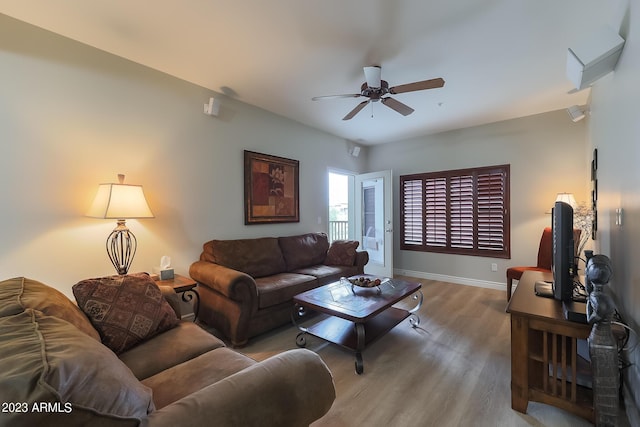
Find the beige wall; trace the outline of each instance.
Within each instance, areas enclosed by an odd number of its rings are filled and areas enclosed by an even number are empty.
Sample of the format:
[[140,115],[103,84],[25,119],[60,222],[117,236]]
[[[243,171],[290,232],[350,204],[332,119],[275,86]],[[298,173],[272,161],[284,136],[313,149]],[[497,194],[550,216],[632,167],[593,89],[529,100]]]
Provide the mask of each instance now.
[[[501,163],[512,164],[512,260],[421,254],[399,250],[396,238],[396,268],[502,285],[507,265],[531,263],[535,258],[536,245],[519,245],[515,242],[535,240],[549,219],[545,212],[557,191],[572,191],[579,196],[586,171],[584,159],[585,122],[571,123],[563,111],[441,134],[372,149],[355,159],[347,154],[347,142],[231,99],[223,99],[219,118],[202,115],[202,105],[212,95],[210,91],[0,15],[0,78],[9,83],[0,101],[0,135],[2,143],[0,194],[4,200],[2,214],[4,238],[0,244],[0,267],[4,277],[26,275],[49,282],[67,292],[78,279],[113,272],[104,252],[104,242],[114,222],[83,217],[99,182],[114,182],[118,173],[126,173],[128,182],[143,184],[156,219],[128,222],[139,240],[139,250],[131,270],[150,270],[164,254],[171,256],[177,272],[186,273],[189,263],[197,257],[202,243],[211,238],[231,238],[286,234],[326,228],[326,167],[352,171],[373,170],[393,168],[396,182],[399,174]],[[301,220],[300,224],[243,226],[242,150],[246,149],[297,159],[301,162]],[[490,272],[491,261],[498,263],[498,273]],[[561,156],[551,160],[547,154],[553,149]],[[396,227],[399,222],[396,194]]]
[[[327,167],[353,171],[362,171],[361,160],[349,156],[346,141],[231,99],[223,99],[219,118],[204,116],[202,108],[213,92],[0,15],[0,79],[2,86],[0,109],[0,279],[23,275],[46,282],[71,295],[70,287],[80,279],[115,273],[105,253],[105,241],[116,221],[84,217],[99,183],[116,181],[118,172],[126,174],[126,182],[142,184],[156,219],[127,221],[138,240],[138,251],[131,271],[150,271],[164,254],[171,256],[177,273],[187,273],[190,263],[198,258],[202,243],[213,238],[234,238],[292,234],[327,230]],[[300,160],[300,223],[244,226],[243,207],[243,153],[245,149]]]
[[[618,305],[627,323],[631,324],[636,332],[640,332],[640,264],[638,260],[640,253],[640,87],[638,79],[640,67],[640,4],[631,1],[630,9],[621,17],[620,34],[627,41],[615,71],[596,83],[592,92],[590,131],[592,146],[598,149],[598,228],[597,251],[610,256],[614,267],[614,276],[610,284],[615,294]],[[640,405],[640,347],[636,346],[629,358],[633,365],[626,370],[629,388],[635,390],[636,408]],[[615,225],[615,209],[623,210],[622,226]],[[633,335],[629,346],[633,348],[639,337]],[[634,412],[636,425],[640,424],[640,416]]]
[[[399,249],[399,194],[394,195],[394,222],[397,232],[395,237],[394,268],[400,272],[408,271],[415,275],[440,278],[461,283],[469,283],[504,289],[506,267],[516,265],[535,265],[539,240],[543,228],[550,225],[550,209],[558,192],[573,192],[578,202],[587,202],[586,183],[589,179],[588,161],[584,160],[587,142],[585,121],[573,123],[564,110],[544,114],[428,136],[407,141],[379,146],[369,150],[370,169],[393,169],[395,189],[399,188],[399,176],[407,174],[503,164],[510,164],[511,202],[511,259],[499,259],[407,251]],[[491,263],[498,263],[498,272],[491,272]]]

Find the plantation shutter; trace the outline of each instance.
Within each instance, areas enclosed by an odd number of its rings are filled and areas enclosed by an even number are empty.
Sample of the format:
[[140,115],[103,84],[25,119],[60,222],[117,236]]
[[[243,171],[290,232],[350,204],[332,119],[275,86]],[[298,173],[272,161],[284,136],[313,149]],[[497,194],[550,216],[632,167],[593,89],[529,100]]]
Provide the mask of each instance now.
[[478,190],[478,212],[477,216],[478,228],[478,249],[492,251],[501,251],[506,247],[505,234],[505,226],[504,215],[506,210],[505,201],[505,173],[500,170],[495,170],[478,174],[477,192]]
[[401,217],[403,221],[402,229],[403,233],[403,242],[408,245],[424,245],[423,236],[422,217],[423,201],[422,180],[409,180],[403,181],[401,194],[403,199]]
[[474,178],[471,174],[461,176],[452,176],[450,179],[450,201],[449,205],[450,217],[450,236],[451,240],[450,244],[452,248],[456,248],[473,249],[474,245]]
[[425,218],[426,238],[426,245],[434,247],[445,247],[447,243],[447,187],[446,178],[437,178],[433,179],[425,179],[425,209],[424,214]]
[[400,176],[401,188],[401,249],[509,258],[509,165]]

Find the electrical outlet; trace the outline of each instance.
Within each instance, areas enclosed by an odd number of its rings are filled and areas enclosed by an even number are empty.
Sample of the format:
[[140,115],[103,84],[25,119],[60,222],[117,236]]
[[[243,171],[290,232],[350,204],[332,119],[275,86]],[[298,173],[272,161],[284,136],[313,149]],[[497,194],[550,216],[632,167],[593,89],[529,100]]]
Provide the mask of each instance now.
[[493,272],[497,272],[497,263],[492,263],[491,266],[491,271]]

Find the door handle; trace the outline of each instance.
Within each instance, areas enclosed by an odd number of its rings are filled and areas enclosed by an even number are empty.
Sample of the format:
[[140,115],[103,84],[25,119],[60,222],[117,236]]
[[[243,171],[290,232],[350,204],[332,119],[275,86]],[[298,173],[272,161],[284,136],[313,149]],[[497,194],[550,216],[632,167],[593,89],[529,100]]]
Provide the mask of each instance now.
[[389,232],[393,232],[393,229],[387,229],[384,231]]

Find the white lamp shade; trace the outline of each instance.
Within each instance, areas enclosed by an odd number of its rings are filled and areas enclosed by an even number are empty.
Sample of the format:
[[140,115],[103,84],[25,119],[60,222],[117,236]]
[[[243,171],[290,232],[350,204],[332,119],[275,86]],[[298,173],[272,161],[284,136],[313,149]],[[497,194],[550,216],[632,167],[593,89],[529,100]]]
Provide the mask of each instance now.
[[378,66],[371,66],[369,67],[364,67],[364,72],[366,81],[368,86],[372,88],[381,88],[381,68]]
[[100,184],[95,198],[86,216],[98,218],[115,219],[153,218],[154,216],[149,207],[143,192],[142,186],[138,185],[118,184],[111,183],[107,184]]
[[577,203],[572,193],[558,193],[556,200],[556,202],[560,201],[568,204],[572,206],[571,207],[575,209],[577,205]]

